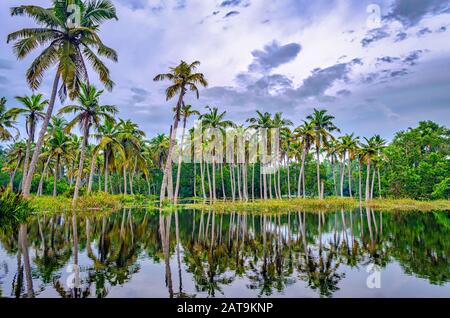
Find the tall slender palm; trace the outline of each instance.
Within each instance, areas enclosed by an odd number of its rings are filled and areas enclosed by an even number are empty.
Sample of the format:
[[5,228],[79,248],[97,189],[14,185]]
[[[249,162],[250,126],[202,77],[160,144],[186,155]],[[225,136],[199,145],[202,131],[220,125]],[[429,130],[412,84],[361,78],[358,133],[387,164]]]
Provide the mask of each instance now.
[[300,192],[301,184],[303,184],[303,189],[302,193],[304,198],[306,197],[305,173],[305,161],[308,154],[314,141],[315,135],[315,125],[310,122],[304,121],[303,124],[296,128],[294,131],[296,138],[298,138],[301,143],[302,147],[301,152],[301,166],[298,181],[298,197],[300,197]]
[[386,140],[385,140],[378,134],[373,137],[373,141],[375,145],[377,152],[377,154],[374,166],[374,172],[372,185],[371,194],[371,199],[373,196],[374,188],[375,172],[377,173],[378,181],[378,194],[381,199],[381,187],[380,170],[380,166],[385,156],[384,155],[384,150],[386,146]]
[[314,109],[313,114],[307,116],[307,118],[315,128],[315,133],[314,140],[316,151],[316,162],[318,195],[321,200],[323,198],[321,185],[320,174],[320,151],[323,144],[325,140],[334,138],[330,133],[334,131],[339,131],[339,129],[333,124],[334,116],[328,115],[326,110],[320,110]]
[[[123,160],[125,160],[125,152],[122,145],[120,141],[121,135],[120,127],[112,120],[105,120],[103,124],[98,128],[98,132],[94,134],[94,138],[99,139],[98,145],[94,148],[93,153],[93,160],[96,160],[96,155],[99,151],[103,151],[104,163],[104,192],[108,193],[108,189],[109,175],[110,167],[114,167],[116,159],[115,153]],[[91,172],[89,179],[88,184],[92,184],[93,175]]]
[[24,162],[23,172],[22,185],[25,183],[29,163],[30,151],[32,143],[34,143],[34,139],[36,127],[37,122],[45,117],[43,111],[45,107],[48,103],[48,100],[43,100],[43,94],[34,94],[30,96],[19,96],[15,97],[22,105],[22,107],[14,108],[15,112],[25,115],[26,121],[26,130],[28,137]]
[[354,155],[354,150],[358,143],[359,138],[355,137],[354,133],[350,134],[347,134],[339,138],[338,148],[338,152],[340,155],[341,162],[340,177],[340,193],[342,198],[344,195],[343,188],[344,190],[345,162],[347,155],[348,157],[348,176],[349,192],[349,196],[352,197],[351,180],[351,162]]
[[70,156],[70,159],[74,159],[70,151],[68,151],[71,143],[71,139],[63,130],[59,129],[55,129],[52,134],[49,140],[49,145],[51,156],[55,159],[54,168],[54,181],[53,196],[56,197],[57,193],[57,183],[58,177],[60,173],[61,161]]
[[[248,128],[257,129],[267,129],[272,128],[272,118],[271,114],[267,112],[263,113],[259,111],[256,111],[257,115],[256,117],[249,118],[245,121],[250,124]],[[261,198],[267,199],[267,174],[260,168],[260,172],[263,182],[263,193],[260,194]],[[264,160],[264,164],[260,159],[260,165],[266,165],[266,158],[260,158]],[[260,149],[260,153],[267,154],[267,149]],[[265,140],[260,146],[267,146]]]
[[7,110],[6,107],[6,102],[7,102],[6,98],[2,97],[1,99],[0,97],[0,141],[7,141],[13,139],[13,135],[11,134],[10,130],[16,130],[17,134],[19,132],[15,126],[16,124],[15,119],[17,118],[18,114],[14,109]]
[[[80,82],[89,82],[88,70],[85,61],[89,61],[94,71],[99,74],[99,79],[108,89],[112,89],[114,83],[110,78],[108,69],[98,56],[102,56],[117,62],[117,55],[115,51],[103,44],[98,33],[103,22],[117,18],[114,5],[108,0],[95,1],[91,0],[84,1],[80,0],[53,0],[53,6],[48,8],[32,5],[24,5],[11,8],[11,16],[29,16],[40,26],[36,28],[25,28],[9,34],[6,42],[15,42],[13,49],[18,59],[23,59],[38,47],[44,47],[43,51],[36,57],[27,71],[26,77],[29,85],[33,90],[37,89],[42,83],[45,71],[57,64],[57,70],[53,82],[51,95],[47,110],[28,171],[23,188],[24,197],[29,197],[32,178],[39,158],[45,135],[53,110],[60,80],[62,84],[58,94],[63,100],[67,92],[72,99],[78,95]],[[79,23],[73,23],[71,6],[77,5],[80,14]]]
[[7,150],[7,165],[11,165],[10,176],[10,181],[9,185],[12,192],[13,191],[14,181],[15,176],[21,164],[26,151],[26,144],[23,140],[18,142],[12,143]]
[[[293,125],[292,121],[283,117],[281,112],[276,112],[272,120],[272,128],[274,128],[279,129],[280,143],[281,145],[281,140],[288,130],[288,127]],[[282,195],[281,190],[281,181],[279,163],[277,163],[277,167],[276,171],[277,175],[277,189],[276,193],[281,200]],[[278,157],[278,161],[282,160]]]
[[168,190],[168,198],[173,201],[173,195],[172,191],[168,189],[168,183],[172,184],[173,181],[169,178],[169,173],[171,176],[173,150],[175,143],[175,137],[177,133],[178,124],[180,120],[181,110],[184,103],[184,97],[186,94],[188,89],[196,94],[197,100],[199,97],[199,93],[197,85],[199,84],[205,87],[209,84],[202,73],[195,73],[195,71],[200,64],[200,61],[195,61],[189,64],[182,60],[179,65],[175,67],[171,67],[169,73],[159,74],[154,78],[154,81],[170,80],[173,84],[166,89],[166,100],[168,101],[178,94],[178,100],[175,109],[175,114],[170,137],[170,142],[168,154],[164,170],[163,180],[161,185],[160,198],[160,204],[162,204],[166,194],[166,190]]
[[73,113],[77,115],[67,125],[66,130],[70,131],[74,126],[78,124],[81,130],[83,138],[81,144],[79,164],[72,204],[75,205],[79,195],[79,189],[81,185],[81,181],[86,153],[86,148],[88,144],[91,128],[97,130],[100,126],[103,120],[113,120],[113,115],[117,114],[118,111],[116,107],[112,105],[101,105],[99,100],[104,91],[102,90],[97,90],[95,86],[91,85],[81,84],[81,92],[77,98],[79,105],[68,105],[60,109],[59,114]]
[[195,115],[199,116],[200,112],[194,109],[193,109],[191,105],[185,105],[183,104],[180,115],[183,117],[183,126],[180,145],[178,163],[177,174],[175,191],[174,202],[176,205],[178,198],[179,192],[180,180],[182,164],[182,156],[184,143],[185,133],[188,118]]
[[377,147],[377,145],[374,138],[366,139],[368,138],[364,137],[365,143],[361,144],[361,152],[362,160],[366,163],[367,169],[366,175],[366,179],[365,198],[366,202],[370,201],[370,181],[371,169],[371,165],[373,161],[376,157],[378,152]]

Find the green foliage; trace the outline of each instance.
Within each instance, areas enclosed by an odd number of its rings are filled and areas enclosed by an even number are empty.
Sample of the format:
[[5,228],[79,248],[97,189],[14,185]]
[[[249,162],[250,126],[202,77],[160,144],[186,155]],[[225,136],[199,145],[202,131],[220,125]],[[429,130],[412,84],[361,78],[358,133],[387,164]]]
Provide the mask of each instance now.
[[14,193],[8,189],[3,189],[3,187],[0,191],[0,228],[2,228],[18,224],[25,221],[30,214],[33,210],[30,205],[30,201],[26,200],[19,194]]
[[[387,190],[387,194],[394,197],[408,197],[416,199],[422,199],[443,198],[446,196],[440,196],[439,190],[446,185],[440,185],[450,174],[450,161],[448,156],[450,152],[450,130],[444,127],[430,121],[420,122],[418,127],[397,133],[393,141],[385,150],[386,162],[382,172],[384,185]],[[446,194],[444,188],[443,191],[442,195]]]
[[442,181],[434,186],[434,190],[432,194],[433,199],[450,199],[450,178],[447,178]]

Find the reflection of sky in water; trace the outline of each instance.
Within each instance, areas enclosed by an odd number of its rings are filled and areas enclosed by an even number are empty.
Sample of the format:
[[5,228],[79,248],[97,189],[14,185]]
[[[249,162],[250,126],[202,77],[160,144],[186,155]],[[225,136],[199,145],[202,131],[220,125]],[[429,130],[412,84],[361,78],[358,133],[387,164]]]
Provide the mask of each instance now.
[[[196,214],[194,230],[192,212],[182,212],[179,216],[180,258],[182,285],[182,291],[185,295],[199,297],[211,297],[206,290],[200,290],[195,287],[210,284],[208,273],[210,261],[218,273],[215,277],[215,297],[268,297],[261,291],[264,275],[271,278],[271,297],[317,297],[321,294],[307,282],[317,274],[323,280],[330,279],[328,296],[341,297],[450,297],[449,268],[449,250],[439,250],[448,246],[449,229],[435,220],[432,213],[391,214],[383,213],[383,227],[381,232],[381,220],[378,213],[374,213],[377,224],[370,235],[365,211],[362,220],[358,211],[352,213],[353,233],[348,213],[325,214],[325,222],[319,227],[318,215],[306,215],[306,236],[307,248],[313,267],[306,266],[302,232],[297,213],[291,213],[289,222],[287,216],[272,218],[267,217],[264,228],[261,216],[242,218],[239,227],[239,241],[234,235],[230,241],[234,246],[231,251],[226,249],[208,258],[208,252],[212,250],[208,242],[199,241],[200,213]],[[169,297],[169,289],[166,283],[166,271],[170,269],[173,293],[176,298],[180,288],[180,275],[177,256],[175,219],[172,215],[170,227],[170,255],[168,264],[165,263],[163,243],[159,235],[159,214],[153,214],[145,219],[137,212],[132,224],[129,213],[124,223],[120,212],[111,216],[103,223],[101,218],[90,220],[90,231],[91,249],[98,261],[94,262],[87,253],[85,220],[81,217],[76,218],[79,244],[78,259],[82,289],[90,289],[90,297],[96,297],[96,286],[103,278],[107,297]],[[37,297],[61,297],[55,287],[55,282],[59,282],[67,294],[71,292],[66,283],[69,276],[68,265],[74,262],[73,250],[68,260],[51,274],[51,282],[44,283],[40,274],[46,267],[37,268],[36,257],[42,254],[42,244],[37,222],[30,221],[28,228],[28,241],[34,292]],[[2,232],[0,238],[0,288],[2,297],[15,297],[12,286],[18,284],[18,271],[17,242]],[[230,217],[217,214],[214,227],[215,250],[220,243],[219,228],[222,220],[222,247],[226,247],[230,233],[236,233],[236,223],[230,228]],[[375,261],[383,263],[380,274],[381,289],[369,289],[366,284],[367,276],[366,267]],[[66,249],[73,247],[72,234],[72,218],[54,224]],[[192,273],[192,254],[197,249],[202,256],[203,278]],[[331,273],[337,276],[336,281],[325,275],[320,275],[320,256],[324,264],[331,257]],[[109,260],[107,267],[100,260],[100,245],[101,230],[107,239],[105,254]],[[20,294],[26,297],[27,287],[24,258],[20,258],[23,275]],[[243,273],[236,274],[236,244],[240,245],[238,258],[243,262]],[[261,231],[265,228],[267,272],[272,271],[272,276],[264,272],[264,235]],[[127,277],[123,283],[112,284],[121,272]],[[357,258],[351,267],[349,263],[351,251],[356,251]],[[45,239],[49,237],[49,223],[45,226],[41,218]],[[205,231],[208,218],[204,213],[202,230]],[[209,223],[208,238],[212,236],[212,216]],[[122,230],[125,243],[121,246],[120,235]],[[277,289],[277,282],[280,278],[283,283]],[[242,243],[243,232],[248,238]],[[225,284],[221,279],[231,279]],[[256,283],[255,274],[261,279]],[[289,262],[295,265],[289,270]],[[273,245],[269,250],[270,240]],[[254,262],[254,269],[249,265]]]

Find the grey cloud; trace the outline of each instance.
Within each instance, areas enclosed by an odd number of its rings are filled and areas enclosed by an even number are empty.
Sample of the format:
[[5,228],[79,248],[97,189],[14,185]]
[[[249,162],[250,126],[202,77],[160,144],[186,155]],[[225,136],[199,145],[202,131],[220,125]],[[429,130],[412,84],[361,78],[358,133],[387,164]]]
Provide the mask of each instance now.
[[225,18],[227,18],[235,16],[240,14],[240,12],[238,11],[231,11],[227,13],[224,17]]
[[421,56],[423,52],[422,50],[417,50],[410,53],[403,59],[403,63],[407,65],[412,66],[416,65],[418,60]]
[[392,78],[403,76],[407,75],[408,73],[408,71],[404,68],[402,69],[390,72],[389,76]]
[[336,95],[346,97],[351,95],[351,91],[350,91],[346,89],[343,89],[338,91],[337,90]]
[[378,63],[379,62],[390,63],[392,63],[399,60],[401,58],[396,57],[384,56],[385,57],[377,58]]
[[264,76],[258,80],[253,84],[249,85],[247,88],[252,91],[259,94],[279,94],[283,92],[292,87],[293,83],[289,78],[283,75],[279,74],[272,74],[274,75]]
[[367,47],[368,46],[372,43],[388,37],[391,35],[386,31],[384,29],[378,28],[379,29],[374,29],[369,32],[368,33],[366,37],[361,40],[361,43],[363,47]]
[[315,97],[319,96],[323,96],[326,90],[333,86],[336,81],[341,80],[348,81],[348,74],[352,71],[352,66],[358,64],[362,64],[361,59],[355,59],[350,62],[346,63],[340,63],[324,69],[318,68],[312,71],[312,73],[309,77],[304,80],[302,85],[296,90],[295,95],[302,98]]
[[223,1],[220,5],[220,7],[231,7],[240,5],[242,2],[242,0],[227,0]]
[[439,28],[436,32],[440,33],[443,32],[447,31],[447,27],[445,26],[443,26]]
[[132,93],[131,99],[134,105],[135,104],[136,104],[144,102],[146,99],[150,94],[147,90],[141,88],[135,87],[131,87],[130,89],[133,94]]
[[391,12],[386,18],[395,19],[401,22],[404,26],[409,27],[416,25],[427,15],[435,15],[443,13],[450,12],[450,0],[396,0],[391,7]]
[[433,33],[432,32],[428,27],[424,27],[426,28],[423,28],[417,32],[417,36],[423,36],[429,33]]
[[395,38],[395,42],[399,42],[405,40],[407,37],[407,33],[403,32],[398,32],[400,33],[397,33]]
[[281,65],[292,61],[296,58],[302,49],[301,45],[296,43],[292,43],[284,45],[280,45],[275,40],[270,44],[264,46],[263,50],[254,50],[252,53],[254,59],[253,63],[249,67],[249,71],[268,71]]

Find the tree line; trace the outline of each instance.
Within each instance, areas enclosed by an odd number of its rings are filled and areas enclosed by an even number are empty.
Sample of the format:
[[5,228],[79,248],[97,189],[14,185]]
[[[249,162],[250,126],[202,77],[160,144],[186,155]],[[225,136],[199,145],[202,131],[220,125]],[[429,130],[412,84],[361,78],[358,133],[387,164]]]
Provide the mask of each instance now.
[[[49,179],[53,181],[52,196],[61,195],[61,183],[66,185],[65,192],[72,196],[74,206],[80,194],[96,191],[127,194],[141,193],[159,195],[160,202],[178,203],[179,197],[199,197],[213,202],[219,199],[247,200],[315,196],[321,199],[327,195],[356,197],[368,201],[378,195],[423,198],[448,197],[449,179],[449,130],[432,122],[421,122],[418,128],[398,133],[390,145],[379,135],[362,139],[353,134],[337,135],[341,132],[334,122],[335,118],[324,109],[316,109],[297,127],[281,113],[256,112],[255,116],[246,120],[247,125],[240,125],[226,119],[226,112],[208,105],[204,114],[184,102],[189,92],[199,99],[199,87],[208,87],[206,75],[197,71],[200,61],[189,63],[182,61],[167,72],[154,77],[154,81],[170,81],[166,91],[166,101],[176,99],[169,135],[160,134],[151,139],[132,120],[116,119],[118,114],[117,106],[103,104],[100,99],[105,92],[90,83],[87,62],[96,73],[107,90],[111,90],[114,84],[101,57],[117,61],[117,53],[103,43],[99,35],[100,25],[105,21],[117,19],[114,5],[109,1],[54,0],[51,8],[28,5],[11,8],[12,16],[30,16],[40,27],[22,29],[8,35],[7,42],[14,42],[13,49],[18,59],[22,59],[39,47],[44,47],[27,70],[26,79],[34,94],[15,97],[20,106],[8,108],[6,98],[0,99],[0,137],[2,141],[14,141],[2,153],[2,171],[8,174],[10,188],[28,197],[32,191],[39,195],[47,194]],[[196,115],[204,129],[213,128],[224,133],[229,126],[241,131],[257,128],[276,128],[280,130],[280,138],[282,166],[272,174],[262,173],[261,163],[226,163],[224,158],[216,158],[211,162],[186,164],[179,161],[173,164],[176,151],[186,146],[175,138],[181,127],[183,136],[189,134],[194,138],[192,129],[186,130],[188,120]],[[36,93],[47,70],[57,66],[50,97],[45,101],[42,94]],[[80,7],[80,25],[67,24],[70,13],[66,8],[73,2]],[[27,137],[22,139],[16,133],[16,121],[19,116],[25,117]],[[55,116],[53,110],[57,94],[64,105]],[[207,149],[213,140],[201,140],[203,148]],[[73,128],[78,125],[81,134],[77,135]],[[41,128],[36,139],[37,127],[40,122]]]

